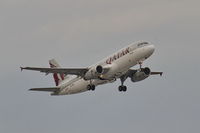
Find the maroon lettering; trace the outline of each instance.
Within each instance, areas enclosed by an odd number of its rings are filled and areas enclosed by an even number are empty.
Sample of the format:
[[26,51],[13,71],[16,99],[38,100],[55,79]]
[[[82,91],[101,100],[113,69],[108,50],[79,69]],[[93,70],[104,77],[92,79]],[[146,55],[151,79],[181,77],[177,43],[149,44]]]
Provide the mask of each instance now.
[[106,60],[107,65],[108,64],[111,64],[111,58],[110,58]]
[[125,54],[127,54],[131,51],[129,51],[129,47],[125,50]]
[[117,58],[120,58],[120,53],[118,53],[117,56]]
[[130,52],[130,48],[129,47],[127,48],[124,50],[123,50],[112,57],[111,57],[108,59],[106,61],[107,64],[110,64],[114,61],[127,54]]
[[115,54],[113,57],[113,60],[116,60],[117,58],[117,56]]

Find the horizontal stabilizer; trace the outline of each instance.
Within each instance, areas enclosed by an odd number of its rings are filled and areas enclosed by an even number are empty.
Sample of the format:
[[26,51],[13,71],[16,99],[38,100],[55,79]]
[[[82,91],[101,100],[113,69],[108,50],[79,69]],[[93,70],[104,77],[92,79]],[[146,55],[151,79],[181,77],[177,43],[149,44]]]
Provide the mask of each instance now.
[[41,91],[54,92],[58,91],[60,88],[58,87],[50,87],[48,88],[32,88],[28,90],[31,91]]

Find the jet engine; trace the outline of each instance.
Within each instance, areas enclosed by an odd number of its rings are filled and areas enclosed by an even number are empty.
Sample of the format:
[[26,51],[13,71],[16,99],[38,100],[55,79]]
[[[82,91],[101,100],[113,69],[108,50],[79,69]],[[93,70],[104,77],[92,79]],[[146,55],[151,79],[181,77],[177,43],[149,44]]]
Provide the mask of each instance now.
[[149,78],[149,76],[151,72],[151,70],[147,67],[145,68],[140,68],[142,69],[138,71],[131,76],[131,80],[132,82],[136,82],[146,79],[148,76]]
[[109,65],[103,66],[99,65],[94,67],[93,67],[88,70],[84,76],[85,81],[86,80],[97,79],[103,74],[107,73],[109,71],[110,67]]

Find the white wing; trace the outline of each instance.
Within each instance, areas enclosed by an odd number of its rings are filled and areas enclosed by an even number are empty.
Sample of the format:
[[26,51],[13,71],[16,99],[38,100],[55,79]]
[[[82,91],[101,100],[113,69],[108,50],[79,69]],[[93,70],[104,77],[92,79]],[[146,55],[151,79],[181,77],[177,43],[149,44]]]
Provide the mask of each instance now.
[[30,70],[42,72],[47,73],[45,74],[54,73],[64,74],[68,75],[67,74],[71,75],[84,76],[85,74],[88,70],[87,68],[47,68],[31,67],[21,67],[21,71],[24,70]]

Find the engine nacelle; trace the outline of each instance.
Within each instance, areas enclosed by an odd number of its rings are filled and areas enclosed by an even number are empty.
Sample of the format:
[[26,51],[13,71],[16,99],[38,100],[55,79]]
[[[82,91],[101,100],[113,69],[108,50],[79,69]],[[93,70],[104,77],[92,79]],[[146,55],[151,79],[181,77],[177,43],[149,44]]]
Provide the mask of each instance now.
[[100,65],[99,64],[96,68],[96,72],[100,74],[104,73],[103,72],[103,67]]
[[87,72],[86,73],[84,76],[84,78],[85,80],[98,79],[100,75],[107,73],[110,67],[108,66],[104,66],[104,67],[100,65],[98,65],[98,66],[90,68],[91,69]]
[[151,71],[147,66],[146,68],[142,68],[141,70],[137,72],[132,75],[131,80],[132,82],[136,82],[146,79],[148,76],[149,78],[149,76],[151,72]]

